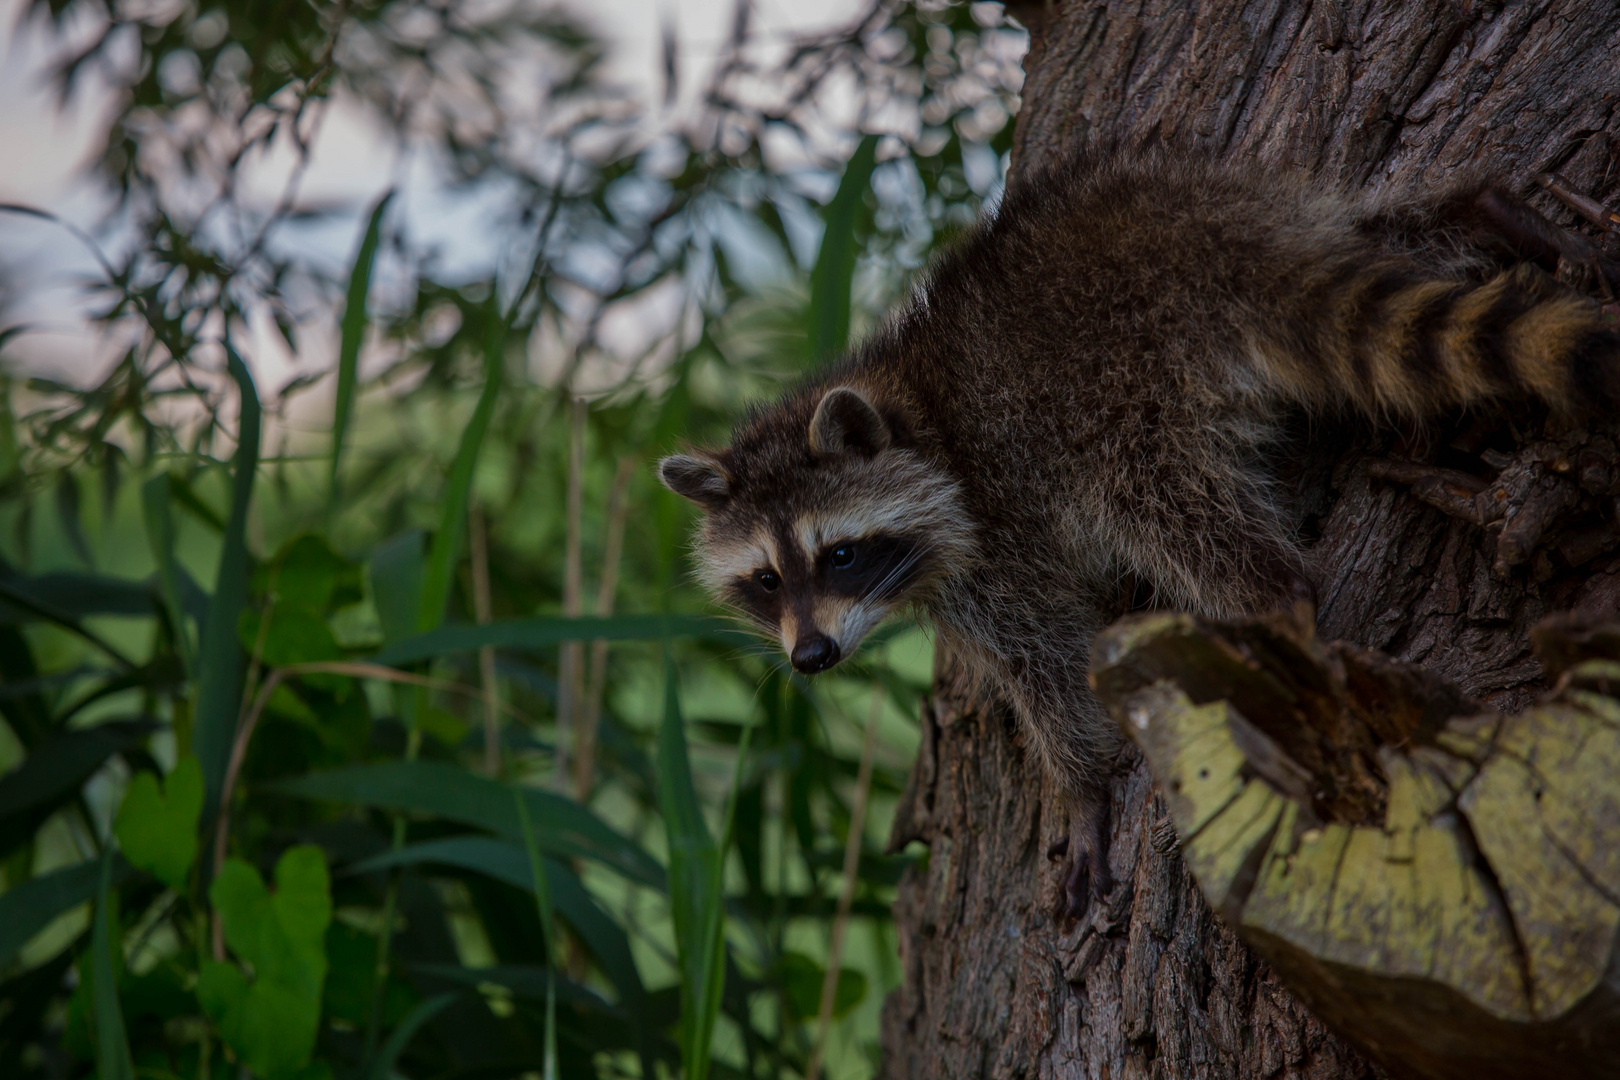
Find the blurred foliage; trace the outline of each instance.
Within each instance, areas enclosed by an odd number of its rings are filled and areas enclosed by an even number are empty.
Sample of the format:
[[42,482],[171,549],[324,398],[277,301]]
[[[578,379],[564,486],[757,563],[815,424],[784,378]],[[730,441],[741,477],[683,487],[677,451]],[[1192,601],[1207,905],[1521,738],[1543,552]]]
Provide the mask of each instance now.
[[[663,105],[648,109],[603,75],[603,46],[563,10],[497,2],[45,2],[29,15],[57,26],[63,92],[93,68],[122,88],[99,167],[115,210],[86,242],[103,268],[87,298],[117,360],[93,383],[7,372],[0,461],[0,1076],[209,1077],[801,1076],[809,1060],[855,792],[864,716],[881,724],[852,908],[858,948],[835,973],[827,1075],[869,1075],[881,994],[898,979],[887,905],[909,856],[883,854],[884,818],[902,788],[929,660],[916,629],[890,628],[836,672],[808,683],[708,609],[683,566],[691,512],[657,486],[647,465],[679,441],[719,438],[741,408],[872,322],[935,247],[995,196],[1009,141],[1023,37],[994,4],[881,4],[841,31],[789,40],[752,31],[746,4],[696,96],[680,92],[681,48],[666,34]],[[440,180],[432,193],[403,165],[370,206],[320,207],[299,196],[337,109],[359,114]],[[420,234],[448,199],[487,208],[488,260],[453,272]],[[280,349],[296,374],[272,395],[254,381]],[[27,312],[8,310],[0,330],[0,350],[26,343]],[[353,255],[323,263],[311,239],[338,228]]]

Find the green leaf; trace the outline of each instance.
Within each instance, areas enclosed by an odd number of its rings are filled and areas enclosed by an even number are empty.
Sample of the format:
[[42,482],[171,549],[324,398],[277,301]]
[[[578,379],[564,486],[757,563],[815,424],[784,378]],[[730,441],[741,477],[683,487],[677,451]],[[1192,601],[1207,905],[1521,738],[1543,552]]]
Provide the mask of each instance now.
[[[508,786],[445,763],[392,761],[351,767],[284,780],[267,786],[284,794],[354,803],[386,810],[428,815],[487,830],[514,841],[522,840],[521,826]],[[549,792],[524,789],[540,849],[561,858],[589,858],[602,862],[630,879],[660,889],[664,887],[664,874],[658,863],[635,842],[615,831],[589,810],[568,799]]]
[[457,748],[465,742],[470,725],[464,717],[458,716],[445,709],[431,706],[419,711],[416,716],[417,724],[423,733],[432,737],[447,748]]
[[200,498],[192,486],[184,477],[171,473],[170,478],[171,497],[180,507],[188,511],[199,521],[213,531],[223,534],[226,529],[226,522],[221,519],[216,511]]
[[148,479],[142,486],[142,504],[147,540],[157,566],[160,589],[184,670],[189,678],[195,673],[196,658],[181,599],[180,580],[175,557],[175,531],[170,502],[171,483],[167,472]]
[[133,865],[151,872],[171,888],[182,891],[198,850],[198,830],[203,804],[203,784],[201,770],[194,756],[185,755],[167,777],[160,792],[157,778],[150,772],[139,772],[131,781],[115,821],[114,830],[125,856]]
[[372,554],[369,570],[371,590],[385,641],[389,645],[415,639],[424,565],[425,534],[420,530],[410,530],[393,537],[379,545]]
[[[42,579],[29,580],[17,574],[0,575],[0,601],[5,602],[0,609],[0,623],[16,623],[35,618],[54,623],[92,644],[125,668],[135,668],[135,662],[99,635],[79,623],[71,613],[61,610],[48,600],[38,597],[36,587]],[[82,580],[93,579],[96,575],[49,575],[46,577],[63,577]],[[147,611],[152,611],[149,600],[145,606]]]
[[626,615],[619,616],[570,618],[561,616],[508,620],[482,625],[449,625],[390,645],[371,658],[376,663],[396,667],[427,659],[459,653],[475,652],[488,645],[500,648],[541,649],[569,641],[607,640],[612,641],[700,638],[738,647],[758,645],[758,638],[738,630],[731,622],[708,616]]
[[848,343],[853,275],[859,245],[857,235],[864,207],[863,197],[869,185],[875,162],[877,137],[869,134],[860,142],[850,160],[834,197],[824,210],[825,229],[816,262],[812,270],[808,329],[811,357],[820,360],[843,350]]
[[260,611],[249,608],[242,611],[238,624],[238,640],[246,650],[259,648],[261,661],[272,668],[293,664],[336,660],[342,658],[342,651],[325,619],[303,608],[275,606],[271,611],[267,630]]
[[61,526],[77,556],[88,567],[94,567],[94,558],[83,530],[78,479],[71,470],[61,470],[58,475],[55,491],[55,501]]
[[213,596],[201,633],[198,661],[199,682],[196,701],[192,745],[205,779],[206,808],[217,807],[239,714],[245,673],[245,657],[234,633],[247,599],[249,560],[246,541],[246,525],[258,459],[261,412],[251,375],[235,350],[228,350],[228,368],[240,391],[238,446],[233,463],[231,506],[218,565]]
[[110,756],[136,747],[155,725],[142,721],[111,721],[91,727],[60,732],[38,746],[14,769],[0,778],[0,857],[8,854],[28,841],[39,826],[60,808],[75,799],[85,782],[103,767]]
[[[490,984],[504,986],[518,996],[544,1001],[553,980],[547,967],[536,965],[501,965],[473,968],[447,964],[410,964],[410,970],[418,974],[471,986]],[[557,1000],[566,1004],[605,1015],[623,1024],[630,1019],[594,991],[559,975],[554,981]],[[619,1046],[633,1045],[633,1033],[626,1031],[624,1041]]]
[[542,1080],[557,1080],[556,1002],[557,998],[555,974],[559,956],[556,946],[555,920],[545,862],[539,852],[523,788],[515,782],[512,787],[515,808],[519,819],[526,859],[531,873],[531,889],[535,899],[547,956],[544,1035]]
[[351,270],[342,320],[333,426],[330,473],[330,505],[335,511],[340,501],[340,484],[339,469],[358,384],[358,360],[367,324],[366,306],[371,275],[380,238],[381,222],[394,193],[390,188],[373,206]]
[[456,1001],[458,994],[447,991],[419,1003],[398,1025],[381,1048],[372,1071],[372,1080],[386,1080],[393,1075],[394,1063],[421,1027]]
[[[625,930],[597,905],[575,872],[563,862],[546,857],[544,871],[557,912],[594,957],[623,1000],[632,1009],[645,992]],[[380,855],[346,868],[348,873],[367,873],[402,867],[436,864],[469,870],[530,892],[534,883],[528,855],[523,847],[505,840],[479,836],[462,836],[422,842]]]
[[23,746],[31,750],[55,733],[56,720],[40,689],[17,693],[25,686],[39,686],[40,675],[29,640],[17,627],[0,624],[0,684],[14,692],[0,697],[0,717]]
[[309,1063],[318,1029],[323,986],[327,968],[324,941],[332,912],[329,881],[324,857],[318,848],[304,844],[289,849],[280,859],[275,870],[276,892],[269,892],[256,870],[239,859],[230,859],[219,870],[209,890],[209,898],[221,920],[227,945],[253,972],[251,979],[232,963],[205,962],[196,987],[200,1003],[217,1024],[222,1038],[252,1071],[270,1080],[293,1076]]
[[150,617],[157,613],[159,598],[146,583],[93,573],[59,572],[30,576],[4,567],[0,572],[0,582],[6,587],[0,594],[0,622],[23,623],[44,619],[49,621],[68,622],[94,615],[112,615],[134,617]]
[[[666,654],[665,707],[658,742],[659,799],[663,814],[669,851],[670,899],[679,960],[683,1070],[688,1080],[705,1080],[711,1067],[713,1030],[721,1008],[725,977],[723,872],[725,843],[716,841],[705,823],[691,774],[673,667]],[[727,843],[734,818],[741,766],[746,756],[748,731],[739,750],[732,787],[725,813],[723,838]]]
[[[0,896],[0,969],[5,968],[28,941],[59,915],[96,897],[101,876],[101,862],[93,860],[44,874],[13,886]],[[131,871],[125,860],[114,858],[113,885],[121,882]]]
[[435,532],[423,581],[417,627],[421,632],[433,629],[443,621],[458,555],[466,527],[469,494],[478,458],[502,386],[506,325],[493,310],[496,298],[491,294],[492,313],[484,360],[485,382],[473,414],[463,433],[442,497],[439,527]]
[[[789,951],[782,954],[778,971],[784,990],[789,1014],[793,1020],[801,1022],[815,1020],[819,1013],[825,969],[805,954]],[[846,1015],[864,999],[867,988],[866,976],[855,968],[840,968],[834,995],[833,1018],[837,1019]]]
[[[374,936],[339,921],[335,921],[329,926],[326,938],[328,972],[323,1001],[327,1016],[363,1029],[369,1018],[377,975],[377,941]],[[397,1024],[419,1001],[418,995],[391,972],[385,988],[381,1020],[387,1025]]]
[[[92,960],[93,996],[99,1080],[134,1080],[134,1068],[121,1009],[115,972],[121,966],[122,932],[111,909],[115,901],[111,891],[115,854],[109,846],[100,861],[97,901],[92,934]],[[114,957],[114,949],[120,950],[120,956]]]
[[255,576],[255,591],[271,595],[278,610],[292,608],[322,616],[332,609],[361,599],[359,570],[356,565],[335,552],[324,537],[314,534],[302,534],[287,542],[272,562],[261,568]]

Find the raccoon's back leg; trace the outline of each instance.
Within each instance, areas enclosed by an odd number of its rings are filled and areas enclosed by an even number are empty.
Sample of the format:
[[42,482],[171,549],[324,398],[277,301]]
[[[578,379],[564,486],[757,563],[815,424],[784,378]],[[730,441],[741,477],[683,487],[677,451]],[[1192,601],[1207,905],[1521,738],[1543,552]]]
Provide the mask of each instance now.
[[1314,599],[1300,547],[1278,487],[1257,463],[1271,433],[1261,417],[1200,415],[1164,407],[1156,424],[1128,425],[1109,469],[1089,482],[1080,502],[1090,521],[1080,534],[1081,545],[1101,541],[1128,570],[1153,585],[1156,605],[1219,617],[1236,617]]

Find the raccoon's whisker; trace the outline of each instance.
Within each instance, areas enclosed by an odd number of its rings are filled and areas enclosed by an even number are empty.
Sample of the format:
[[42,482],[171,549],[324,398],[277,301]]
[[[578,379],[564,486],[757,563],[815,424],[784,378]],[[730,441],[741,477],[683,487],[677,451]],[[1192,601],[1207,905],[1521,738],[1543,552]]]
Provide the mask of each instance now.
[[753,702],[756,706],[761,704],[761,700],[766,683],[772,675],[780,669],[781,663],[780,659],[773,659],[760,674],[756,682],[753,694]]
[[920,560],[922,556],[920,551],[914,551],[901,561],[890,568],[883,578],[868,592],[868,596],[881,599],[886,596],[889,589],[897,580]]
[[716,596],[716,603],[728,614],[747,624],[752,628],[768,635],[772,629],[769,623],[757,613],[738,603],[723,596]]
[[913,567],[923,560],[925,552],[919,548],[914,550],[903,560],[892,568],[868,594],[877,598],[885,598],[890,587]]

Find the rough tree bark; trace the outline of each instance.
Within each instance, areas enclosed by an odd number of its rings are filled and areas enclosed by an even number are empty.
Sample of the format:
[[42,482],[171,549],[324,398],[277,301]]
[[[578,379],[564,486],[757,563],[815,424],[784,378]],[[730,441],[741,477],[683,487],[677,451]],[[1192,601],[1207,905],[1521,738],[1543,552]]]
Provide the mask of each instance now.
[[[931,858],[904,881],[895,907],[905,979],[884,1010],[882,1074],[892,1080],[953,1077],[1295,1077],[1330,1080],[1378,1076],[1380,1071],[1314,1018],[1208,908],[1176,852],[1176,837],[1144,762],[1128,751],[1114,787],[1113,871],[1122,886],[1082,924],[1064,933],[1050,918],[1061,870],[1043,856],[1063,827],[1004,706],[975,698],[950,657],[941,657],[939,681],[923,719],[923,745],[895,824],[894,845],[921,841]],[[1620,6],[1583,0],[1542,2],[1251,0],[1107,0],[1012,7],[1033,31],[1012,166],[1029,169],[1089,135],[1162,141],[1311,171],[1348,186],[1440,183],[1457,170],[1485,166],[1516,183],[1532,205],[1572,229],[1580,222],[1531,181],[1554,169],[1579,190],[1615,205],[1620,182]],[[1533,415],[1466,420],[1428,433],[1338,433],[1312,442],[1300,483],[1317,501],[1313,524],[1320,633],[1428,666],[1480,702],[1504,711],[1526,707],[1547,686],[1527,640],[1530,625],[1553,610],[1620,615],[1620,559],[1614,549],[1613,504],[1597,499],[1610,524],[1536,512],[1538,536],[1483,528],[1441,509],[1493,482],[1592,509],[1592,497],[1558,486],[1568,464],[1533,447],[1548,434]],[[1390,466],[1390,457],[1459,470],[1449,475]]]

